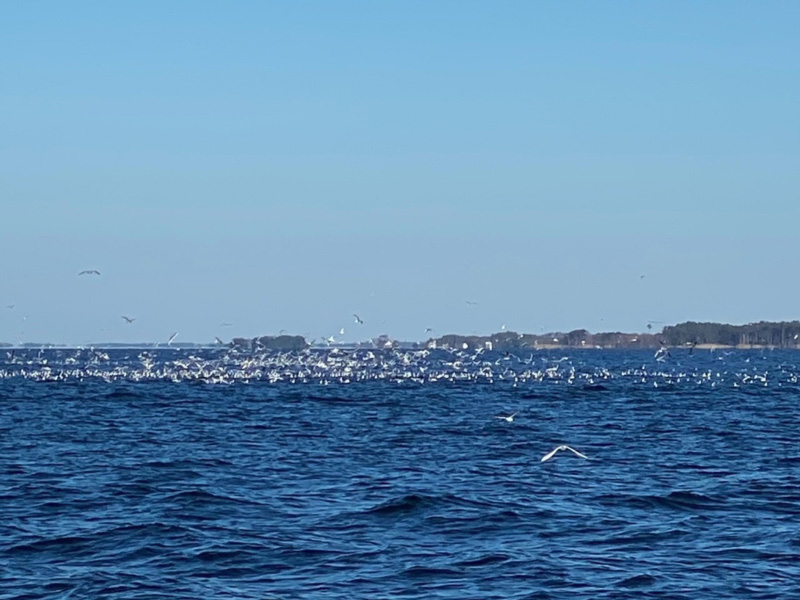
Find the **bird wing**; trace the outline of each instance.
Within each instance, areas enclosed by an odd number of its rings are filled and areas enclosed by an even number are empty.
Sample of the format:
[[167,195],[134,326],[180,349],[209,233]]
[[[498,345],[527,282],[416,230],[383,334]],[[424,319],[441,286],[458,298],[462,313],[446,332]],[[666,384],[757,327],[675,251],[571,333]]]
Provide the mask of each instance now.
[[575,454],[576,455],[580,457],[588,460],[590,458],[589,457],[572,448],[568,446],[564,446],[563,448],[569,450]]
[[558,446],[550,452],[543,457],[542,456],[541,462],[544,462],[550,459],[559,451],[563,448],[562,446]]

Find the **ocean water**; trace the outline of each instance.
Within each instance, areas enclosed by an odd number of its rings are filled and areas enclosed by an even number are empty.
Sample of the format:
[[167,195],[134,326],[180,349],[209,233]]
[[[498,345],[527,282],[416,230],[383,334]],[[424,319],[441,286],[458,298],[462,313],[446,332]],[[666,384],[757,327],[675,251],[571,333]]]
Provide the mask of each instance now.
[[[800,598],[800,354],[790,351],[674,352],[662,362],[648,352],[582,350],[514,354],[399,351],[320,351],[252,356],[222,351],[31,351],[3,354],[0,372],[0,599],[157,598],[405,599]],[[588,461],[565,451],[543,463],[540,458],[561,443],[588,455]],[[497,417],[516,413],[512,423]]]

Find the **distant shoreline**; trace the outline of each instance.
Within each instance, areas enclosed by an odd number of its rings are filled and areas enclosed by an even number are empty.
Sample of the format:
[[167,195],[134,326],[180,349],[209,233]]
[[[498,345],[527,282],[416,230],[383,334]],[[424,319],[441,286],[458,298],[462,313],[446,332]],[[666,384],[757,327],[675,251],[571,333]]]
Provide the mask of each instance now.
[[488,335],[472,335],[450,334],[415,342],[396,340],[385,334],[369,340],[349,343],[331,341],[316,344],[299,335],[258,336],[251,338],[236,337],[227,343],[157,342],[124,343],[112,342],[73,345],[29,342],[13,344],[0,342],[0,348],[11,349],[71,348],[136,349],[191,349],[234,348],[244,351],[295,351],[307,348],[385,348],[518,351],[534,350],[613,349],[629,349],[691,348],[708,350],[725,349],[729,350],[800,349],[800,321],[762,322],[739,325],[708,322],[689,322],[665,326],[657,333],[590,332],[586,329],[538,334],[503,331]]
[[[121,350],[170,350],[174,351],[189,350],[226,350],[231,348],[233,344],[223,344],[184,343],[169,346],[152,343],[121,343],[109,342],[104,343],[76,345],[68,344],[47,344],[27,343],[19,345],[15,344],[0,344],[0,350]],[[574,346],[558,344],[540,344],[530,347],[519,347],[515,350],[542,351],[562,350],[597,351],[628,351],[632,350],[651,351],[653,348],[633,345],[627,346],[618,345],[606,346]],[[688,349],[713,351],[724,350],[800,350],[800,346],[743,345],[698,344],[694,346],[663,346],[671,350]],[[324,350],[342,350],[375,349],[375,345],[368,342],[355,343],[315,344],[308,344],[305,349]],[[429,350],[433,349],[457,351],[464,348],[432,347],[419,342],[394,342],[391,348],[407,350]],[[266,350],[292,351],[297,349],[270,348]],[[501,348],[491,348],[497,351],[505,351]]]

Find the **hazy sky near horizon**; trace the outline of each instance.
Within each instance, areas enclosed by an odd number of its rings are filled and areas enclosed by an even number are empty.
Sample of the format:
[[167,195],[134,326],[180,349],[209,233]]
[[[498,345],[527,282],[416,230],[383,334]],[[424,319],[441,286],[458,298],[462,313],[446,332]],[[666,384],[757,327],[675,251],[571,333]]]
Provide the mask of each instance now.
[[[132,3],[31,1],[4,4],[0,18],[0,245],[4,267],[0,285],[0,341],[92,342],[165,340],[173,331],[192,341],[288,332],[354,341],[383,333],[411,341],[435,333],[487,333],[506,328],[533,333],[572,329],[644,331],[648,321],[714,320],[732,322],[799,318],[800,118],[800,2],[552,2],[507,1],[277,2],[143,1]],[[77,276],[83,269],[99,269],[101,277]]]

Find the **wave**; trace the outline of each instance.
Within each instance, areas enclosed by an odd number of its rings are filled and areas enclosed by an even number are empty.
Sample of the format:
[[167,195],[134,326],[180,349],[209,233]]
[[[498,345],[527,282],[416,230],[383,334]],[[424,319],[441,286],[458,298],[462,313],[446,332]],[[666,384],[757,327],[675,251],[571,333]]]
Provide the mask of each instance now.
[[695,492],[689,491],[674,491],[664,495],[643,495],[609,494],[599,496],[598,501],[606,506],[625,505],[640,508],[661,508],[677,510],[702,511],[707,510],[720,510],[726,508],[726,501]]

